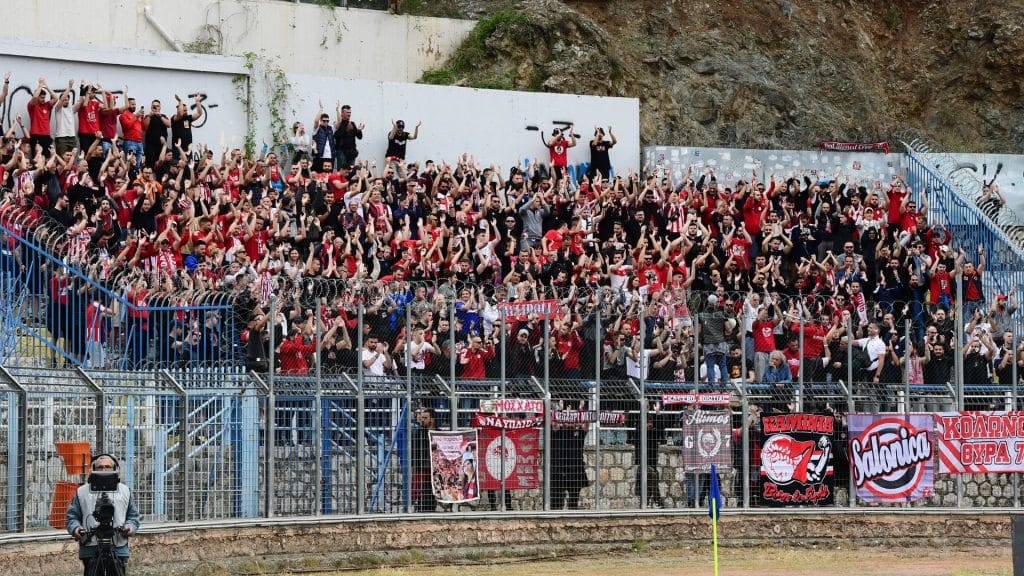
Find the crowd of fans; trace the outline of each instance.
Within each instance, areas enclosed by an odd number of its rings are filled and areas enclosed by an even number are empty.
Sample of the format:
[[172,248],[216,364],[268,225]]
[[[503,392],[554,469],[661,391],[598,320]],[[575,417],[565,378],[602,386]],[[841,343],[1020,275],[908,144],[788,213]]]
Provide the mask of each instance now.
[[[868,386],[900,382],[941,385],[952,380],[953,354],[963,353],[966,382],[1009,384],[1012,362],[1024,360],[1012,332],[1016,295],[985,293],[985,246],[960,246],[941,222],[929,221],[926,190],[912,190],[903,179],[860,181],[838,172],[826,178],[808,171],[746,175],[726,183],[713,168],[687,169],[680,180],[661,165],[613,174],[608,152],[617,142],[610,125],[583,138],[570,126],[543,139],[550,161],[508,168],[481,163],[470,153],[455,159],[416,159],[419,122],[411,133],[400,119],[381,129],[355,121],[349,105],[315,115],[315,130],[296,122],[286,145],[250,155],[240,149],[211,150],[191,128],[205,110],[176,97],[172,116],[164,113],[158,100],[139,106],[126,89],[120,99],[100,85],[71,82],[57,95],[41,77],[26,110],[7,111],[14,120],[0,150],[0,181],[5,189],[0,221],[11,235],[43,242],[64,264],[47,263],[14,237],[4,243],[2,268],[19,274],[31,297],[26,320],[40,319],[68,352],[92,365],[106,365],[112,342],[121,347],[125,364],[220,362],[231,356],[255,369],[269,370],[271,342],[281,373],[307,374],[317,351],[324,371],[363,369],[370,377],[405,373],[407,357],[414,373],[478,379],[497,376],[496,347],[505,342],[507,376],[539,375],[547,361],[554,377],[623,379],[642,375],[652,381],[703,381],[716,388],[742,376],[781,390],[802,377],[806,383],[848,380]],[[556,299],[546,347],[543,316],[510,316],[502,339],[501,303]],[[231,294],[232,313],[169,311],[173,305],[194,304],[199,294]],[[364,129],[387,130],[388,149],[367,153],[359,148]],[[965,341],[957,347],[953,311],[958,281],[963,288]],[[588,169],[568,171],[570,149],[589,139]],[[363,334],[358,334],[358,306],[363,306]]]

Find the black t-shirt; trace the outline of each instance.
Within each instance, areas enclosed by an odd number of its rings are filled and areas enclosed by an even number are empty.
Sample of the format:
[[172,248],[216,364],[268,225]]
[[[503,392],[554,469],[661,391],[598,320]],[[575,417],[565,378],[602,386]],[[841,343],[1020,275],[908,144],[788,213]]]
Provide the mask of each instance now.
[[363,133],[353,121],[341,121],[334,133],[335,147],[336,149],[346,153],[347,157],[349,152],[357,152],[357,139],[362,139]]
[[394,138],[389,138],[387,150],[385,156],[388,158],[396,158],[404,161],[406,156],[406,148],[410,133],[401,130],[396,133]]
[[167,138],[167,129],[163,121],[167,117],[162,114],[158,115],[150,114],[149,116],[150,120],[144,136],[145,146],[148,148],[160,148],[162,144],[160,140],[161,137]]
[[609,151],[614,145],[609,141],[602,140],[595,144],[592,140],[590,144],[591,158],[591,168],[599,171],[604,178],[608,178],[610,170],[610,162]]
[[188,151],[193,141],[192,128],[192,119],[190,114],[186,114],[179,118],[177,116],[172,117],[171,126],[171,131],[172,137],[169,146],[174,146],[180,139],[182,149]]

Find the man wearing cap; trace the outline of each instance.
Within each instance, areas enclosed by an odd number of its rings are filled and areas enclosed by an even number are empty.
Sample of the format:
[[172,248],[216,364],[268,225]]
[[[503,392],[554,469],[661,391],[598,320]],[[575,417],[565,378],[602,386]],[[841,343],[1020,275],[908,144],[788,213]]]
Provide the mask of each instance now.
[[717,380],[723,386],[727,378],[726,357],[729,347],[726,337],[726,323],[727,317],[723,309],[720,305],[718,296],[714,294],[708,296],[706,311],[699,316],[702,324],[701,341],[703,345],[708,384],[713,383]]
[[395,161],[400,164],[406,159],[406,152],[407,142],[418,138],[418,132],[422,122],[417,122],[412,135],[405,130],[405,124],[403,120],[393,121],[393,126],[388,135],[388,145],[385,156],[388,163]]

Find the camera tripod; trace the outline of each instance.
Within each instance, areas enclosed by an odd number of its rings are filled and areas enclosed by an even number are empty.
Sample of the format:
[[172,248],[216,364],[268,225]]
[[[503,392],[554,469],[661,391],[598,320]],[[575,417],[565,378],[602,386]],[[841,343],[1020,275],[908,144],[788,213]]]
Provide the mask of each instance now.
[[90,537],[96,536],[98,541],[97,554],[90,560],[86,574],[88,576],[125,576],[125,569],[120,558],[118,558],[115,552],[115,547],[113,543],[113,529],[107,534],[100,535],[100,531],[92,532],[88,532],[83,535],[83,541],[88,541]]

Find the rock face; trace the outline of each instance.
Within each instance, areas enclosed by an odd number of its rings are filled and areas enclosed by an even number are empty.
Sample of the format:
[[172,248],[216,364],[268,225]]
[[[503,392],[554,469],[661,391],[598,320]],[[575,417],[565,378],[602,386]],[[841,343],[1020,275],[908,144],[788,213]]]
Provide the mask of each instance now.
[[880,3],[863,0],[772,0],[757,3],[717,0],[446,0],[437,3],[466,17],[481,18],[478,34],[467,41],[468,57],[454,56],[448,75],[425,75],[425,81],[517,89],[638,97],[641,101],[641,138],[645,144],[791,148],[815,147],[822,140],[869,141],[897,138],[911,130],[925,133],[948,151],[1024,152],[1024,107],[1020,106],[1024,74],[1024,1],[980,2],[901,0]]

